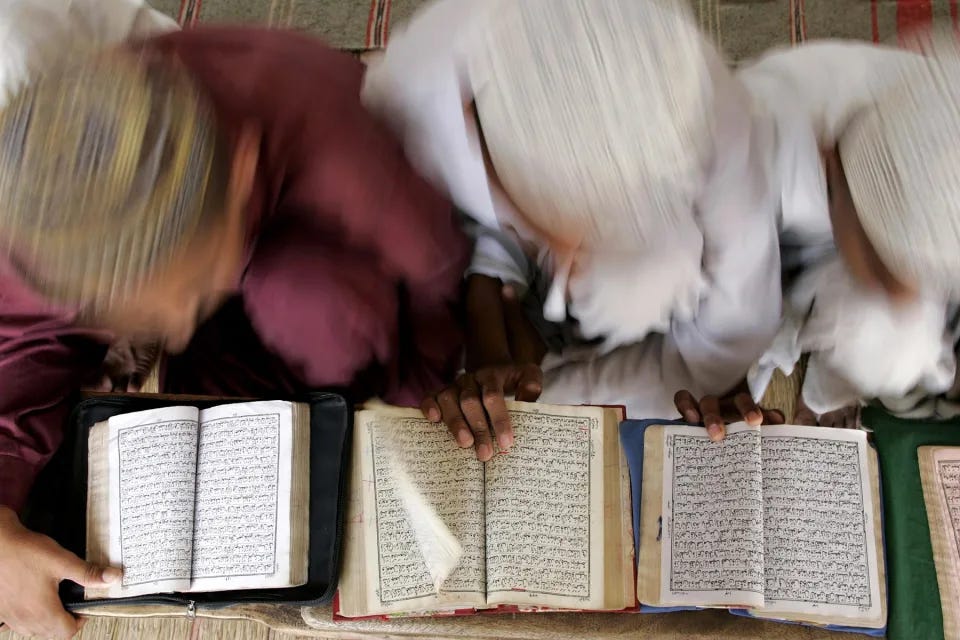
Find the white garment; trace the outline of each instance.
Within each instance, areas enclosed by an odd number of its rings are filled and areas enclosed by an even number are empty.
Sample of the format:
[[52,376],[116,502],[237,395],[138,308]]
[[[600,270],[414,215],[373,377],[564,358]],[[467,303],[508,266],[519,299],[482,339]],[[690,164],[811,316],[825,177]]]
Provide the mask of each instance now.
[[0,100],[1,107],[33,77],[51,66],[77,55],[111,46],[132,38],[139,38],[176,29],[177,25],[172,19],[152,9],[142,0],[0,0]]
[[875,72],[910,63],[915,54],[863,43],[823,41],[769,54],[737,72],[756,98],[764,103],[776,119],[778,146],[774,175],[781,191],[781,239],[783,268],[803,270],[784,292],[784,320],[777,338],[748,376],[754,398],[761,398],[776,367],[790,373],[803,352],[810,352],[803,392],[804,401],[816,413],[834,410],[868,397],[903,395],[918,386],[928,392],[941,392],[952,384],[955,367],[951,340],[946,331],[947,305],[943,300],[922,299],[909,305],[894,306],[882,295],[868,291],[854,282],[837,255],[830,222],[825,177],[820,150],[834,147],[850,119],[869,102],[885,78]]
[[[653,331],[664,331],[605,355],[594,348],[561,355],[557,368],[545,364],[545,401],[626,404],[631,415],[670,416],[674,391],[685,387],[697,393],[721,393],[738,382],[771,341],[779,322],[780,299],[776,220],[779,192],[772,191],[767,170],[773,165],[773,123],[765,113],[754,109],[750,97],[716,55],[711,61],[717,114],[713,159],[693,217],[695,229],[657,250],[660,257],[631,266],[631,277],[624,277],[625,267],[601,256],[594,266],[571,277],[569,310],[581,323],[617,343],[634,340]],[[437,0],[418,13],[405,30],[395,29],[386,52],[367,72],[363,95],[366,106],[389,122],[402,139],[411,162],[481,226],[472,271],[521,285],[528,284],[531,270],[522,247],[531,239],[505,197],[488,182],[474,120],[464,118],[464,105],[472,101],[465,49],[488,4],[474,0]],[[604,287],[604,278],[616,268],[626,288]],[[553,274],[553,256],[538,253],[537,266]],[[665,265],[677,263],[668,287],[663,280]],[[555,314],[556,286],[546,310]]]

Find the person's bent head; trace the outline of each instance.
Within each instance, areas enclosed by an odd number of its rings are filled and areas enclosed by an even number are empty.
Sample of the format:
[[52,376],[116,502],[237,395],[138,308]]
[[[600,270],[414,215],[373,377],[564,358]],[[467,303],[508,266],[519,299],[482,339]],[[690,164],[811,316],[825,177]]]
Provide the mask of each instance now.
[[921,35],[921,49],[925,55],[914,63],[892,71],[899,74],[897,82],[875,97],[874,104],[854,117],[827,163],[832,221],[838,248],[852,274],[863,285],[881,290],[895,299],[909,299],[917,295],[960,296],[960,44],[952,31]]
[[245,238],[245,210],[255,172],[258,140],[254,134],[240,134],[229,147],[210,109],[184,69],[171,62],[122,50],[58,67],[18,94],[0,114],[0,241],[5,259],[27,284],[55,304],[80,311],[86,322],[122,335],[160,338],[174,351],[186,346],[199,320],[211,312],[237,283]]
[[699,192],[712,146],[711,121],[712,88],[705,41],[684,4],[658,0],[528,0],[493,4],[488,25],[469,46],[472,50],[470,74],[485,144],[500,183],[530,225],[555,245],[635,249],[692,219],[693,202]]
[[[555,254],[557,278],[543,313],[554,321],[572,313],[585,337],[603,337],[611,344],[636,340],[676,315],[687,316],[695,309],[702,291],[702,238],[694,211],[714,159],[715,93],[719,75],[732,76],[695,24],[687,6],[670,0],[528,0],[491,4],[488,24],[466,45],[471,52],[470,75],[479,125],[487,154],[488,172],[515,205],[521,220]],[[664,258],[676,266],[665,279],[658,266]],[[568,300],[567,310],[557,307],[561,291]]]

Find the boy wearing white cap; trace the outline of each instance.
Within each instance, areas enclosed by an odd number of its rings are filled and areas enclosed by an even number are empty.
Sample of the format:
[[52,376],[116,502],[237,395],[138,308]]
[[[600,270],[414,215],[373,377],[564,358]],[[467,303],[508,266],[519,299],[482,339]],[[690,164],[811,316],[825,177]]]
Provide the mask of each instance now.
[[944,407],[935,397],[953,384],[955,371],[956,307],[960,286],[960,167],[955,155],[960,143],[960,50],[953,33],[917,38],[924,55],[859,43],[823,42],[772,54],[739,72],[753,94],[776,115],[778,136],[777,177],[782,192],[781,241],[785,276],[784,323],[774,344],[751,373],[750,384],[756,398],[761,396],[776,366],[790,372],[803,352],[810,353],[801,399],[813,414],[829,414],[825,423],[851,426],[856,412],[838,410],[870,398],[888,398],[888,407],[902,414],[933,415]]
[[[780,294],[775,212],[778,198],[766,173],[774,145],[772,119],[753,108],[751,98],[700,33],[683,4],[653,0],[494,1],[438,0],[419,13],[404,32],[394,33],[386,53],[368,70],[364,101],[398,130],[414,165],[450,195],[478,226],[476,251],[468,282],[468,307],[471,317],[466,376],[423,403],[428,418],[444,421],[462,446],[475,445],[481,460],[493,455],[490,426],[503,449],[512,442],[503,394],[556,401],[624,404],[633,415],[668,415],[676,389],[721,394],[734,386],[768,345],[779,322]],[[500,296],[503,285],[525,299],[535,315],[518,314],[517,301]],[[540,376],[541,337],[551,349]]]

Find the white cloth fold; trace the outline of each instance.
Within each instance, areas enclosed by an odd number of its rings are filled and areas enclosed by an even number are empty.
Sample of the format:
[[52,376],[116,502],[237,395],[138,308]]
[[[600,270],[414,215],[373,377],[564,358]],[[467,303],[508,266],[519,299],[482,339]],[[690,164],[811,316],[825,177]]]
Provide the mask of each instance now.
[[126,41],[177,29],[176,22],[167,16],[150,8],[143,0],[3,0],[0,6],[0,108],[35,75],[74,56],[106,48]]

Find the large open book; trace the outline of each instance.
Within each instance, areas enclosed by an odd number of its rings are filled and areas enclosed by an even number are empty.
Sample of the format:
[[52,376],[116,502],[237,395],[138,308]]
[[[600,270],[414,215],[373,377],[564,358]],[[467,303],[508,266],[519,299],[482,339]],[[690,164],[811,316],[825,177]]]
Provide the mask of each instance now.
[[931,542],[943,617],[944,638],[960,638],[960,447],[920,446],[918,450],[919,467],[925,506],[930,530]]
[[87,560],[98,564],[122,566],[124,573],[121,583],[102,590],[87,589],[87,599],[123,597],[153,593],[278,588],[303,584],[307,581],[309,534],[309,473],[310,427],[308,406],[289,402],[270,401],[229,404],[202,410],[188,406],[176,406],[119,415],[94,426],[90,432],[87,519]]
[[641,497],[638,598],[645,605],[743,608],[757,617],[878,630],[886,625],[886,605],[879,480],[876,456],[862,431],[790,426],[751,427],[742,423],[730,427],[725,441],[712,443],[700,427],[652,425],[645,430]]
[[[339,591],[340,615],[350,617],[491,608],[506,604],[533,609],[622,610],[636,605],[628,471],[618,441],[619,410],[593,407],[562,407],[538,404],[509,403],[516,442],[511,450],[481,464],[470,449],[460,449],[443,425],[430,424],[418,411],[384,407],[358,412],[355,424],[353,475],[354,499],[348,517],[346,560]],[[432,511],[449,530],[449,535],[437,534],[428,520]],[[438,571],[451,556],[457,560],[449,577]]]

